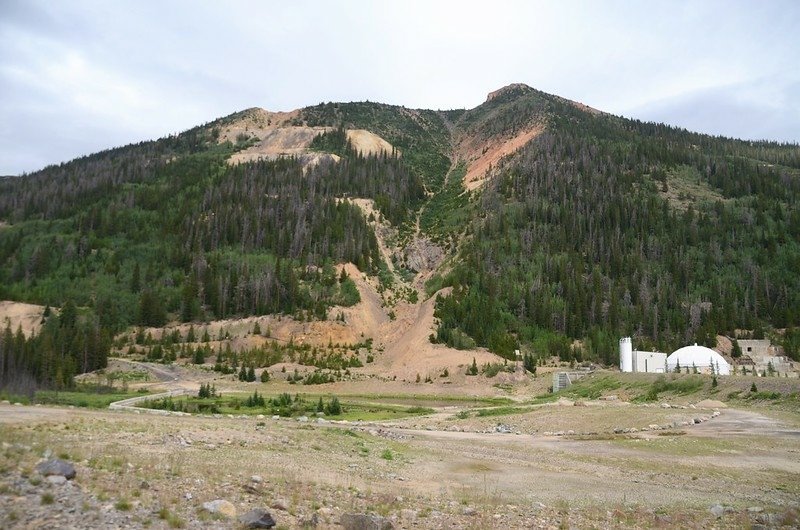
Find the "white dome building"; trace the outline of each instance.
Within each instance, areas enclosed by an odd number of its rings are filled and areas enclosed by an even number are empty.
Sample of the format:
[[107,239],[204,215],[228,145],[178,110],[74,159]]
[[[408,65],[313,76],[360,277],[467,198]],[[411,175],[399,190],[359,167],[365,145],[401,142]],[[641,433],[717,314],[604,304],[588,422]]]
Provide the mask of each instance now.
[[731,368],[727,361],[717,352],[709,348],[695,344],[683,347],[675,351],[667,357],[666,363],[668,372],[676,372],[676,367],[680,367],[681,372],[687,372],[692,373],[695,367],[699,373],[713,373],[721,375],[730,375]]

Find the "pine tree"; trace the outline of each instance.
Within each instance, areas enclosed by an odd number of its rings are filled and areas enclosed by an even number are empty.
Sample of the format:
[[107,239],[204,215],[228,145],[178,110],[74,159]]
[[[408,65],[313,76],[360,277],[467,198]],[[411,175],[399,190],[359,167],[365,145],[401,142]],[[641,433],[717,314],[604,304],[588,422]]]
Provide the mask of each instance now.
[[342,408],[338,398],[334,395],[326,408],[326,414],[334,416],[342,414]]
[[476,361],[476,358],[473,357],[473,361],[471,366],[468,369],[466,375],[470,375],[474,376],[478,375],[479,371]]
[[194,352],[193,361],[194,364],[204,364],[205,362],[205,352],[203,348],[202,347],[198,347]]

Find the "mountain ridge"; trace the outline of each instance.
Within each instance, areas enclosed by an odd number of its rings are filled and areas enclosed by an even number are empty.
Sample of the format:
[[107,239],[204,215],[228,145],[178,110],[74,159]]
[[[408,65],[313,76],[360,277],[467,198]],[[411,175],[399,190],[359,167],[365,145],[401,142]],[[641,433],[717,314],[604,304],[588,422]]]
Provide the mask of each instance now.
[[[95,332],[118,333],[130,327],[281,314],[324,336],[331,320],[354,317],[366,292],[380,300],[387,320],[392,313],[400,326],[424,326],[410,334],[391,323],[363,332],[378,343],[398,337],[429,337],[425,355],[453,359],[482,347],[509,359],[517,348],[541,358],[548,355],[613,364],[617,336],[633,334],[643,346],[665,350],[689,340],[710,344],[718,333],[733,335],[735,329],[766,330],[791,350],[800,307],[800,147],[724,139],[614,116],[519,83],[495,90],[476,108],[438,111],[367,102],[325,103],[283,113],[249,108],[167,138],[106,150],[0,184],[0,298],[55,306],[78,305]],[[410,352],[383,342],[387,352]],[[346,270],[366,276],[355,283]],[[377,149],[358,148],[364,138]]]

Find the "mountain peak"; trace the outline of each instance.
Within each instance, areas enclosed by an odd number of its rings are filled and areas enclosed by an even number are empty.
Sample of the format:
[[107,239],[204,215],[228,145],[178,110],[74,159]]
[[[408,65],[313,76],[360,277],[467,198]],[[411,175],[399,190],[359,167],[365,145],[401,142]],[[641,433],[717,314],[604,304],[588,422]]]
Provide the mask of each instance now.
[[533,88],[523,83],[513,83],[508,85],[489,93],[486,100],[487,102],[497,97],[514,93],[524,94],[534,90]]

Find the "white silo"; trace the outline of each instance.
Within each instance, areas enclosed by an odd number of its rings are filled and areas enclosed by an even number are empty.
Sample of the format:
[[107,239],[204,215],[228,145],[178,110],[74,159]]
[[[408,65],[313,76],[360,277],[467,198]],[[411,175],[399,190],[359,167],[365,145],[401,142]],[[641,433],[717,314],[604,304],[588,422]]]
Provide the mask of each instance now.
[[619,340],[620,370],[622,372],[633,372],[633,360],[632,343],[630,337],[624,337]]

